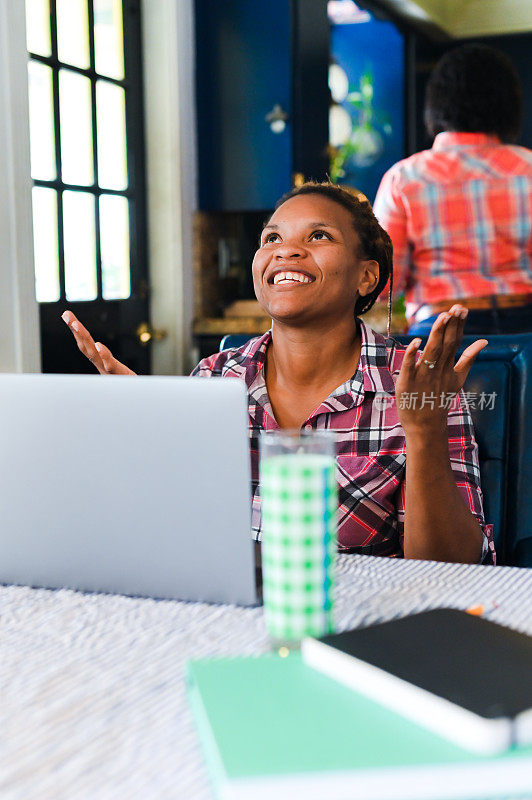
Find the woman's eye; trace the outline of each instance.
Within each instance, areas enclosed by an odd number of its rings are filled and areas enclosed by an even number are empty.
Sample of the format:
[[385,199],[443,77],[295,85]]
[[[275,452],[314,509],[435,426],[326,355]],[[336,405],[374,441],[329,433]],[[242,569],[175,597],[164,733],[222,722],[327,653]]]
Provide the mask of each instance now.
[[330,239],[329,235],[323,231],[317,230],[312,233],[311,238],[312,239],[322,240],[323,239]]
[[270,243],[274,241],[279,240],[279,235],[276,233],[270,233],[264,238],[263,243],[263,244]]

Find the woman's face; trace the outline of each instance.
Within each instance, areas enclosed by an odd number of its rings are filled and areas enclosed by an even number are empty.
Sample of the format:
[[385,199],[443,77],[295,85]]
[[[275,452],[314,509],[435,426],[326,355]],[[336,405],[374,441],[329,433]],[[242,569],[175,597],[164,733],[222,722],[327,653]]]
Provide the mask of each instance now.
[[275,211],[262,233],[260,246],[255,255],[252,268],[255,292],[259,303],[274,320],[287,322],[324,321],[329,318],[334,322],[348,314],[352,318],[357,291],[364,296],[374,289],[378,280],[378,262],[359,259],[360,244],[350,213],[345,208],[329,198],[316,194],[294,196]]

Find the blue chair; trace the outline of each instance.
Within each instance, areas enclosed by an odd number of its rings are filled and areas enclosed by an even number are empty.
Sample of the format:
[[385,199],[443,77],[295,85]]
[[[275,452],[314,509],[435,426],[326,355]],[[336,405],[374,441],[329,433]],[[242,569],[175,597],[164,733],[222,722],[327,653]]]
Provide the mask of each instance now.
[[[516,335],[487,335],[490,344],[478,355],[464,387],[464,391],[474,393],[478,399],[483,391],[486,396],[495,395],[494,409],[474,407],[470,408],[479,449],[479,459],[486,520],[494,524],[494,539],[499,564],[532,567],[532,486],[529,481],[532,477],[532,333]],[[481,336],[465,336],[459,352]],[[408,343],[412,337],[398,335],[397,340]]]
[[239,348],[252,338],[250,335],[242,334],[228,334],[223,337],[220,343],[219,348],[220,353],[222,350],[234,348]]
[[[488,406],[480,409],[478,401],[471,410],[479,452],[479,459],[486,520],[494,525],[494,539],[499,564],[532,568],[532,333],[516,335],[488,335],[489,345],[479,354],[463,389],[479,398],[483,391]],[[221,341],[220,349],[242,346],[250,337],[243,335],[228,335]],[[480,336],[465,336],[459,352]],[[407,345],[412,336],[394,336],[399,341]],[[491,400],[494,396],[495,400],[491,409]]]

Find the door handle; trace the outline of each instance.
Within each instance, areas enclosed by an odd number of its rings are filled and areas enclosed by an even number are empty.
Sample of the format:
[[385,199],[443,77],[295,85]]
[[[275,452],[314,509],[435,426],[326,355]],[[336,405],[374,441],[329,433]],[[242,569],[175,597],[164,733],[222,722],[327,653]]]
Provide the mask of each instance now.
[[146,322],[141,322],[135,332],[135,334],[137,339],[141,345],[146,345],[153,341],[160,341],[164,339],[168,336],[168,332],[163,329],[156,329],[154,328]]

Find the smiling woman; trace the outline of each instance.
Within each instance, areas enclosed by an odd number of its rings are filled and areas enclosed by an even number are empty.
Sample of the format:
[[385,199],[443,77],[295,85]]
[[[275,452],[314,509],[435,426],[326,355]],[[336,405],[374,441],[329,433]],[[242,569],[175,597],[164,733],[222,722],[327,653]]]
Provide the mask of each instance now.
[[[315,290],[320,293],[320,300],[328,299],[321,296],[321,290],[335,285],[336,295],[328,298],[336,325],[338,319],[339,303],[347,301],[355,311],[355,316],[369,310],[389,280],[392,286],[392,247],[390,239],[377,222],[369,205],[350,192],[332,184],[319,184],[319,193],[315,184],[309,183],[284,195],[277,204],[275,212],[264,226],[260,246],[253,263],[254,286],[257,297],[266,310],[268,297],[262,283],[276,285],[287,282],[287,268],[294,267],[289,274],[308,277],[307,283],[316,283]],[[323,323],[324,307],[318,302],[314,309]],[[324,278],[336,275],[334,283]]]
[[[248,388],[254,539],[261,540],[258,438],[261,431],[282,428],[335,430],[338,444],[337,475],[339,486],[338,540],[342,551],[466,562],[495,561],[491,527],[485,524],[479,480],[478,456],[471,419],[460,390],[485,339],[470,345],[454,366],[467,311],[458,304],[437,318],[422,356],[418,355],[419,339],[405,347],[372,331],[357,317],[371,306],[391,278],[392,251],[390,239],[374,217],[371,207],[337,185],[308,183],[284,196],[264,227],[252,270],[257,299],[273,320],[271,331],[239,348],[226,350],[201,361],[192,374],[202,377],[230,377],[242,379]],[[70,311],[63,315],[82,350],[102,374],[131,372],[101,344],[96,344]]]

